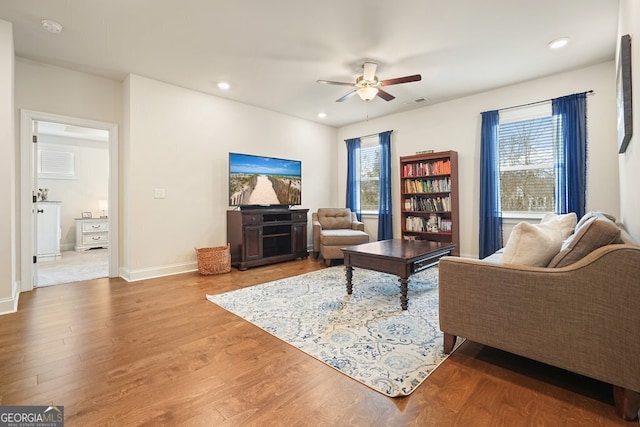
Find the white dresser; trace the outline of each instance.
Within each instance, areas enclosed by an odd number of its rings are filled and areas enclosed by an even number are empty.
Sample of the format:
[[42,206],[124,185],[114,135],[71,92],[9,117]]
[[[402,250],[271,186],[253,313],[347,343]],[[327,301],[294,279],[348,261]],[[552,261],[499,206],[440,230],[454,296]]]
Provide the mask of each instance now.
[[52,258],[57,260],[61,258],[60,244],[61,238],[61,229],[60,220],[61,202],[57,201],[41,201],[36,203],[37,213],[37,258]]
[[76,238],[75,251],[83,251],[94,248],[107,248],[109,241],[109,223],[108,218],[88,218],[82,219],[76,218]]

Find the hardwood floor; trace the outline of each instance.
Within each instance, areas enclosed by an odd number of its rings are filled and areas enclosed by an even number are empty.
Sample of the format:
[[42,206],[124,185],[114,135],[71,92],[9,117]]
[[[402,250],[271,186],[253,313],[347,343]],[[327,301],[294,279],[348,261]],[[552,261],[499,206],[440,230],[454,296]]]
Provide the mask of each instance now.
[[302,260],[208,277],[192,273],[130,283],[117,279],[101,279],[38,289],[20,295],[19,313],[0,316],[0,405],[64,405],[66,426],[188,425],[193,426],[406,426],[598,426],[633,425],[617,418],[608,385],[467,341],[410,396],[392,399],[379,394],[206,300],[205,294],[219,293],[326,267],[317,260]]

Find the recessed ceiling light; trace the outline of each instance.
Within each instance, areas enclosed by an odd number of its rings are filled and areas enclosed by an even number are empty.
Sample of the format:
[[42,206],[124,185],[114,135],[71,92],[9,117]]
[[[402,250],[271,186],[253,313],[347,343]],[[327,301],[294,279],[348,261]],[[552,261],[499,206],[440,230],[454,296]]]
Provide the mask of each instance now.
[[57,34],[62,32],[63,26],[57,22],[50,20],[46,20],[46,19],[41,21],[43,28],[47,31],[52,33]]
[[219,82],[217,85],[218,88],[222,90],[227,90],[231,87],[229,83],[225,82]]
[[317,114],[317,117],[323,119],[321,118],[326,118],[327,114],[323,112],[321,112]]
[[551,49],[559,49],[565,46],[569,43],[570,39],[569,37],[563,37],[555,39],[548,43],[548,47]]

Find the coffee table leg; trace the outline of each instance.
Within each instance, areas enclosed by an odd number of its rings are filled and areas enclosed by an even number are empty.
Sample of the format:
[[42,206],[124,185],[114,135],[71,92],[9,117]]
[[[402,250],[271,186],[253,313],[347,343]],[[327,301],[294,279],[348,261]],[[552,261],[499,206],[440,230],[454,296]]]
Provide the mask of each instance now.
[[352,285],[353,267],[349,266],[345,266],[346,280],[347,293],[350,295],[352,294]]
[[407,295],[408,291],[408,285],[409,279],[407,278],[400,278],[399,281],[400,281],[401,297],[400,296],[401,306],[402,310],[407,310],[408,304],[408,299]]

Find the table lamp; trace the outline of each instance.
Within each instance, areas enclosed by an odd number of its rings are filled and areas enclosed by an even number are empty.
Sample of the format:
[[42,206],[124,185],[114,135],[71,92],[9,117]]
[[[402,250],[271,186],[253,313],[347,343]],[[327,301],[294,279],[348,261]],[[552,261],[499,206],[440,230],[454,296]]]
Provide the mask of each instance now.
[[107,218],[107,216],[104,212],[108,210],[108,200],[99,200],[98,203],[98,207],[102,212],[101,218]]

